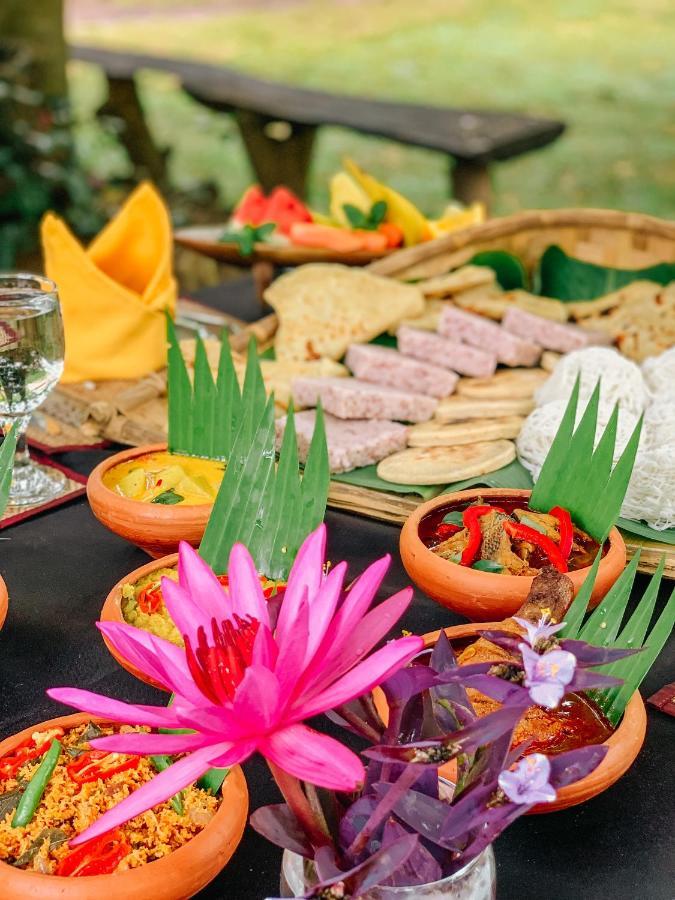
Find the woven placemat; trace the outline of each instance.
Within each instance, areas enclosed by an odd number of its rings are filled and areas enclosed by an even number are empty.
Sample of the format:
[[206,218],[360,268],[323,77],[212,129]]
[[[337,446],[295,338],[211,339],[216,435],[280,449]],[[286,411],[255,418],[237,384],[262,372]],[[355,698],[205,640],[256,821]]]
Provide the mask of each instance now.
[[38,452],[33,452],[30,457],[41,467],[55,469],[66,475],[62,493],[45,503],[18,507],[9,505],[0,519],[0,530],[60,506],[85,494],[87,477],[57,463],[49,457]]

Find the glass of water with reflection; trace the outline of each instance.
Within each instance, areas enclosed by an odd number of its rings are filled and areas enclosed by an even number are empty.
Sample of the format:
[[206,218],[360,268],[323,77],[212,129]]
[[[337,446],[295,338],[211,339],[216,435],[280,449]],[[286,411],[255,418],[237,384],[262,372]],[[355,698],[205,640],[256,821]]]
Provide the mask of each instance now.
[[5,431],[11,426],[18,428],[18,440],[9,503],[13,506],[23,506],[43,503],[62,493],[66,478],[58,471],[38,465],[30,459],[26,444],[25,432],[33,412],[44,400],[57,383],[63,370],[64,352],[64,337],[56,285],[45,277],[26,274],[0,274],[0,423]]

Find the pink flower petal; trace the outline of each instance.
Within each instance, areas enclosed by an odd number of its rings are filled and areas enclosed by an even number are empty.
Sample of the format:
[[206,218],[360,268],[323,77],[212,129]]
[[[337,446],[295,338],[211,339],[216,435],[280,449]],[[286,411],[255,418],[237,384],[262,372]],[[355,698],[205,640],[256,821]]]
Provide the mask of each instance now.
[[200,626],[209,634],[211,627],[211,618],[199,602],[183,587],[167,577],[162,577],[161,586],[164,603],[169,614],[181,636],[187,635],[193,644],[197,644],[197,633]]
[[342,593],[344,579],[347,569],[347,562],[341,562],[333,568],[325,578],[317,595],[311,599],[309,606],[310,620],[310,630],[304,662],[308,663],[312,658],[320,645],[333,618],[337,605]]
[[307,701],[301,699],[294,704],[293,715],[300,719],[306,719],[363,695],[381,683],[400,668],[407,664],[423,649],[424,643],[421,637],[411,636],[392,641],[356,666],[339,680]]
[[256,665],[260,665],[272,670],[274,669],[278,658],[278,649],[271,632],[267,626],[261,625],[258,629],[254,641],[252,657],[252,663]]
[[132,725],[143,725],[151,727],[173,728],[182,727],[173,710],[169,708],[129,704],[87,691],[75,688],[52,688],[47,691],[48,696],[57,701],[93,715],[112,721]]
[[331,737],[321,734],[306,726],[298,724],[287,727],[274,733],[259,742],[258,751],[286,772],[299,778],[328,789],[351,792],[364,782],[365,770],[359,758],[349,749]]
[[191,784],[211,767],[211,760],[228,747],[224,744],[198,750],[175,763],[136,790],[128,797],[117,805],[113,807],[82,833],[70,841],[70,846],[76,846],[116,828],[138,815],[158,805]]
[[267,605],[254,563],[247,549],[241,544],[237,542],[232,549],[229,559],[228,571],[229,579],[229,595],[233,604],[233,608],[243,617],[251,617],[255,619],[262,625],[269,626],[269,617]]
[[312,696],[336,680],[365,657],[370,651],[394,626],[408,607],[412,598],[412,589],[407,588],[384,601],[368,613],[353,629],[348,641],[331,643],[331,629],[327,634],[327,640],[322,644],[302,678],[297,690],[298,694],[302,693],[305,697]]
[[342,605],[335,616],[325,639],[326,644],[330,639],[331,646],[342,646],[343,643],[348,642],[353,631],[370,607],[380,587],[391,562],[391,557],[387,555],[372,564],[357,578],[346,595]]
[[281,641],[277,643],[279,652],[274,669],[284,701],[289,697],[302,673],[310,631],[309,622],[310,616],[308,599],[305,597],[298,607],[293,629],[282,637]]
[[248,667],[241,682],[237,688],[233,708],[233,713],[240,721],[243,736],[251,736],[261,732],[266,732],[278,721],[281,711],[281,699],[279,683],[275,674],[266,668],[252,665]]
[[306,538],[301,547],[291,570],[278,618],[275,636],[279,646],[293,629],[299,607],[305,595],[312,599],[316,596],[324,579],[323,566],[325,555],[326,532],[324,524],[320,526]]
[[[202,734],[152,734],[140,732],[117,733],[90,741],[92,748],[125,754],[138,755],[170,755],[187,753],[215,743]],[[222,743],[222,739],[216,743]]]

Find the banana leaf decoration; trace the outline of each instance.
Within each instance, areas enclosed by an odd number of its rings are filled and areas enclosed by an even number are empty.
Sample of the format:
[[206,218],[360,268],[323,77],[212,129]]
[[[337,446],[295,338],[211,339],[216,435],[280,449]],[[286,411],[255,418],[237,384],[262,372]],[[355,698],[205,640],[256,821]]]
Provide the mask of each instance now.
[[235,543],[242,542],[252,555],[258,572],[274,580],[286,580],[293,562],[304,539],[324,518],[330,480],[326,436],[322,410],[318,408],[313,436],[303,472],[299,465],[293,409],[289,409],[277,466],[275,448],[274,399],[271,395],[256,428],[252,433],[248,417],[244,416],[230,455],[229,462],[199,549],[200,555],[218,573],[226,573],[230,551]]
[[599,441],[594,449],[600,396],[600,379],[597,384],[576,429],[575,424],[580,385],[578,377],[559,427],[533,489],[529,504],[532,509],[546,512],[556,505],[568,510],[577,525],[598,541],[602,541],[618,518],[635,462],[642,426],[642,417],[638,422],[619,460],[613,467],[619,408],[617,404]]
[[18,432],[17,428],[13,426],[8,430],[6,430],[3,442],[0,448],[0,517],[3,515],[8,504],[9,497]]
[[241,425],[246,424],[247,433],[251,436],[265,409],[266,396],[254,338],[249,342],[245,379],[241,390],[236,374],[226,333],[222,337],[217,377],[214,382],[203,341],[197,336],[193,384],[191,382],[172,319],[167,315],[168,359],[167,385],[168,397],[168,448],[170,452],[205,458],[228,460]]
[[604,691],[591,691],[592,696],[614,726],[618,724],[632,695],[639,687],[667,641],[675,625],[675,589],[672,593],[650,630],[665,564],[664,556],[631,616],[624,622],[626,610],[631,594],[640,557],[638,552],[597,607],[584,623],[584,618],[597,572],[601,554],[599,552],[595,562],[565,618],[565,627],[558,636],[562,639],[582,640],[597,646],[617,648],[642,648],[639,653],[603,667],[597,671],[623,680],[623,684]]

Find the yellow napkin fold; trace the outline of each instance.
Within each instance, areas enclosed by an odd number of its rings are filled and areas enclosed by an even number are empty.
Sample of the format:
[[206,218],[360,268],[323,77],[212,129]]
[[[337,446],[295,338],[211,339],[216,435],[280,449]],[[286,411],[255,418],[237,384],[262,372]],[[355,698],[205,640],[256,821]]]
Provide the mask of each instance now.
[[62,381],[66,383],[90,380],[136,379],[165,366],[167,349],[164,311],[175,312],[177,290],[172,271],[172,235],[169,214],[159,194],[151,184],[145,182],[136,188],[116,215],[85,250],[62,220],[52,213],[46,214],[40,226],[46,275],[57,284],[65,330],[65,365]]

